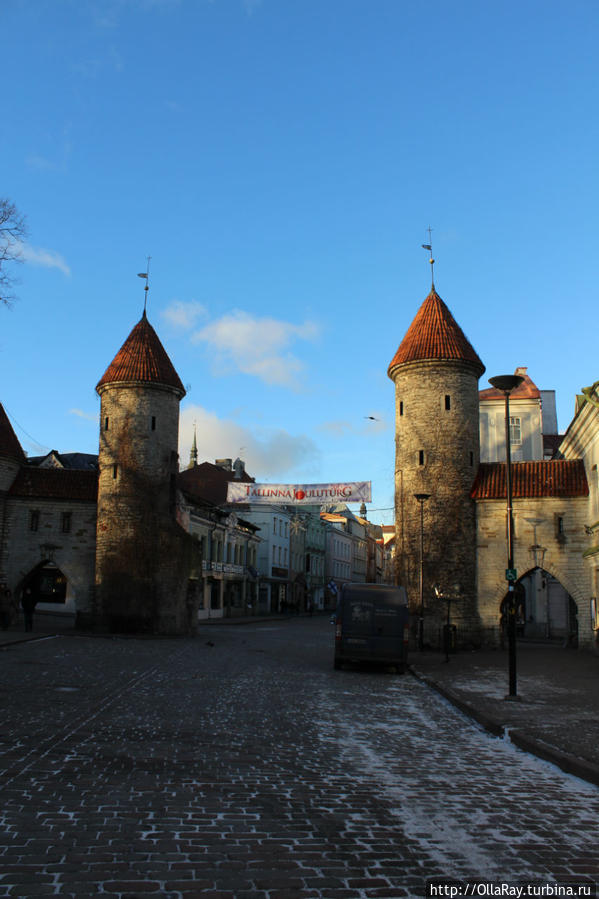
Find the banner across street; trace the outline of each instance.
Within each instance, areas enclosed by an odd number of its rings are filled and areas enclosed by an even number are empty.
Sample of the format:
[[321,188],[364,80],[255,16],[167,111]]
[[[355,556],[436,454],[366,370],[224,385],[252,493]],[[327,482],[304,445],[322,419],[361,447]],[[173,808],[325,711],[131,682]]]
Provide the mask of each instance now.
[[244,503],[318,505],[341,502],[348,503],[371,503],[371,480],[361,482],[351,482],[316,484],[268,484],[237,482],[228,482],[227,503]]

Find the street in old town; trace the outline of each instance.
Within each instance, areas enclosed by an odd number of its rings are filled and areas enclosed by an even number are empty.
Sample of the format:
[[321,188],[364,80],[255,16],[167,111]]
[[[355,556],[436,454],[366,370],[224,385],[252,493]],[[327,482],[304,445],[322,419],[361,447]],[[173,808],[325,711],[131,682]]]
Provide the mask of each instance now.
[[205,626],[195,638],[151,639],[63,634],[5,646],[0,653],[3,718],[1,738],[2,836],[0,854],[0,896],[120,896],[209,897],[223,899],[349,899],[424,895],[435,878],[450,878],[463,892],[477,882],[488,896],[510,884],[593,883],[599,878],[599,788],[492,736],[417,677],[378,670],[332,670],[332,627],[325,616]]

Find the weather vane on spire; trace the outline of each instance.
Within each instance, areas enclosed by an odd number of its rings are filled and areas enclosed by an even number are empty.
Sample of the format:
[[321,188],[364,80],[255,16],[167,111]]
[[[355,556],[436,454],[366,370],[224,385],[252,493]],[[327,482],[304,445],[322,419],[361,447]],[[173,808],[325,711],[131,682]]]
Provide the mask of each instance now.
[[426,249],[430,254],[429,262],[431,266],[431,271],[432,289],[434,290],[435,287],[434,282],[434,263],[435,261],[433,257],[432,246],[432,230],[429,225],[429,228],[425,230],[427,230],[429,235],[429,244],[423,244],[422,248]]
[[147,263],[146,272],[142,273],[138,273],[138,277],[145,279],[146,283],[144,289],[144,316],[146,313],[147,300],[149,288],[148,280],[149,282],[149,277],[150,261],[151,257],[149,255],[147,258]]

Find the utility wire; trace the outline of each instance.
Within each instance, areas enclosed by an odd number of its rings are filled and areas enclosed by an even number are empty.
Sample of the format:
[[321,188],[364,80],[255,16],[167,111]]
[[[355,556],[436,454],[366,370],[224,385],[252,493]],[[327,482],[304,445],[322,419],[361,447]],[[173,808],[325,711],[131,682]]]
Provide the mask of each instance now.
[[4,404],[4,408],[8,416],[14,423],[21,432],[26,435],[28,439],[32,441],[36,446],[43,450],[47,450],[49,452],[51,448],[43,444],[38,441],[23,428],[12,414]]

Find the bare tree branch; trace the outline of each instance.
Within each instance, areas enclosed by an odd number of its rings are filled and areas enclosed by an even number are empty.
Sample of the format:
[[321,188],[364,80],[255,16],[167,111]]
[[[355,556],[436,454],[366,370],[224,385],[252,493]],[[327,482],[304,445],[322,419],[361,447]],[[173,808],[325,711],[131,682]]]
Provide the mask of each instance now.
[[27,232],[25,217],[20,214],[15,205],[6,198],[0,198],[0,305],[9,305],[16,298],[12,290],[17,281],[16,277],[6,269],[8,264],[15,262],[22,262],[22,244]]

